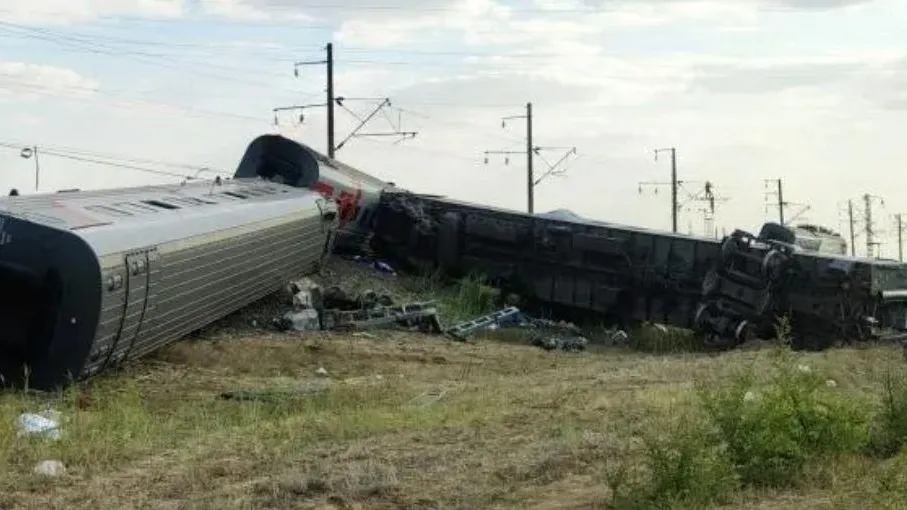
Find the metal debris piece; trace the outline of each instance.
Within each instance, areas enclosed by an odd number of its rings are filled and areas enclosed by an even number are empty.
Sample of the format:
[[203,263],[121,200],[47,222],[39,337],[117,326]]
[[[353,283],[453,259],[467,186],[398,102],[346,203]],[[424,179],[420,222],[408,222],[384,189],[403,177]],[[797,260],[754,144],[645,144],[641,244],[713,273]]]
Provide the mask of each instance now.
[[322,317],[322,323],[325,329],[344,331],[350,331],[375,328],[395,324],[407,327],[418,327],[420,331],[428,333],[440,333],[441,329],[436,306],[434,302],[418,302],[405,305],[395,306],[381,306],[371,309],[349,310],[324,310]]
[[465,340],[470,333],[497,325],[509,318],[513,318],[521,314],[520,308],[512,307],[508,307],[477,318],[458,324],[447,329],[444,333],[458,340]]

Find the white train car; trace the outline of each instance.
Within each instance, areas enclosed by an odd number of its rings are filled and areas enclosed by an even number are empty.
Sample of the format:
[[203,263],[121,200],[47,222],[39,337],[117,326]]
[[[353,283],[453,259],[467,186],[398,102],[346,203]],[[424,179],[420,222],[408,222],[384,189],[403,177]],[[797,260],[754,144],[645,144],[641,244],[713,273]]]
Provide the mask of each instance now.
[[0,311],[3,327],[0,343],[0,374],[7,385],[20,385],[26,377],[32,388],[56,388],[149,353],[274,292],[292,278],[315,271],[327,249],[332,229],[336,226],[337,208],[331,201],[310,190],[253,179],[219,180],[189,184],[5,197],[0,200]]
[[334,159],[329,158],[308,146],[277,134],[266,134],[258,137],[250,143],[235,173],[233,178],[252,178],[256,177],[270,181],[314,190],[335,201],[339,211],[339,228],[342,235],[336,239],[338,243],[358,243],[370,233],[371,222],[383,191],[398,189],[394,183],[384,181]]

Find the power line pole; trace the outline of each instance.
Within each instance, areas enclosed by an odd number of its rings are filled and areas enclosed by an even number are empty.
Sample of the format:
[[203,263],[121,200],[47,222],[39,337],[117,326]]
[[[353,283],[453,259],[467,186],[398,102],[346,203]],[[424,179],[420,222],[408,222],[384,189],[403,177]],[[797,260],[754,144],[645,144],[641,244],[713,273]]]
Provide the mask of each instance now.
[[850,233],[850,240],[851,256],[855,256],[855,223],[853,207],[853,202],[850,198],[848,201],[849,233]]
[[[334,113],[334,85],[333,72],[334,68],[333,57],[333,47],[332,43],[327,43],[325,48],[326,52],[326,59],[317,61],[304,61],[294,63],[294,75],[299,78],[299,67],[309,65],[326,65],[327,82],[326,87],[326,102],[323,106],[327,106],[327,150],[329,158],[334,159],[336,148],[334,142],[335,138]],[[284,109],[289,109],[295,107],[284,107]],[[319,106],[317,105],[306,105],[309,106]]]
[[777,195],[777,203],[779,222],[781,225],[785,225],[784,214],[784,209],[787,204],[783,198],[783,193],[782,180],[779,178],[775,179],[767,179],[763,181],[767,184],[774,182],[777,190],[767,192],[767,195]]
[[864,219],[865,225],[864,225],[866,241],[867,258],[872,258],[873,254],[873,245],[872,212],[871,198],[869,194],[864,194],[863,198],[864,200]]
[[534,180],[533,159],[532,106],[532,102],[527,102],[526,107],[526,129],[527,133],[526,138],[527,166],[527,209],[529,214],[534,214]]
[[880,253],[873,253],[881,246],[881,242],[876,241],[875,237],[878,232],[874,228],[874,217],[872,209],[872,201],[874,198],[879,200],[880,204],[884,206],[884,199],[867,193],[863,195],[864,209],[864,231],[866,239],[867,258],[879,257]]
[[[671,151],[671,205],[672,231],[677,234],[678,228],[678,214],[679,210],[678,197],[678,188],[682,182],[677,179],[676,149],[672,147],[673,148],[655,149],[654,152],[656,162],[660,152]],[[669,183],[657,182],[639,182],[640,193],[643,185],[661,186]]]
[[[294,76],[299,77],[300,73],[299,67],[310,65],[326,65],[326,103],[285,106],[273,108],[274,118],[274,125],[278,124],[277,112],[285,110],[300,110],[299,123],[304,121],[304,110],[308,108],[327,107],[327,156],[334,160],[336,152],[346,144],[351,138],[360,137],[398,136],[402,139],[415,137],[418,132],[410,131],[401,131],[399,126],[387,119],[394,129],[390,132],[372,133],[363,133],[359,132],[371,119],[385,107],[392,108],[390,98],[349,98],[335,95],[334,82],[334,70],[333,43],[327,43],[325,48],[326,52],[326,60],[294,62]],[[357,119],[359,123],[346,138],[337,144],[335,140],[336,131],[335,126],[335,109],[338,105]],[[344,105],[344,101],[377,101],[377,105],[371,113],[364,117],[358,115]]]
[[903,228],[902,215],[900,212],[895,215],[897,226],[898,257],[899,261],[903,262]]
[[39,189],[39,179],[40,169],[38,152],[38,148],[35,144],[35,146],[23,148],[20,153],[20,157],[25,159],[34,158],[35,166],[35,191],[37,192]]
[[[526,178],[527,210],[528,214],[534,214],[534,188],[546,177],[550,175],[563,175],[564,170],[557,169],[572,154],[576,154],[576,147],[572,147],[553,165],[548,163],[549,169],[539,179],[535,179],[533,164],[534,155],[541,157],[540,151],[554,149],[566,149],[562,147],[541,147],[533,145],[533,119],[532,102],[526,102],[526,113],[522,115],[507,116],[502,118],[502,128],[506,126],[507,120],[520,119],[526,119],[526,145],[525,154],[527,159]],[[486,165],[488,161],[488,156],[492,154],[505,155],[505,164],[509,164],[509,155],[522,154],[524,151],[492,150],[484,151]]]

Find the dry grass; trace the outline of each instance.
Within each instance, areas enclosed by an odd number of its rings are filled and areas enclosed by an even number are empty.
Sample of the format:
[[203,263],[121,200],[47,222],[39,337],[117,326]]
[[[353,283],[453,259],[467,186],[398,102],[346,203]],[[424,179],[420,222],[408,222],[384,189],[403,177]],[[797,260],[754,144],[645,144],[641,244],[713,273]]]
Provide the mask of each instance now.
[[[250,319],[234,318],[200,338],[169,346],[153,358],[83,384],[51,400],[19,394],[0,396],[0,508],[385,509],[609,509],[612,485],[622,469],[641,464],[637,437],[694,403],[694,380],[720,383],[747,367],[770,367],[770,352],[760,349],[715,355],[650,355],[598,347],[584,353],[546,352],[530,346],[484,340],[469,344],[395,331],[372,332],[373,338],[325,333],[270,334],[241,327]],[[900,508],[905,494],[904,460],[875,461],[855,454],[833,463],[811,466],[800,489],[739,490],[723,508],[771,509]],[[874,347],[802,355],[802,361],[837,382],[839,391],[861,398],[877,397],[888,366],[902,361],[894,348]],[[64,439],[16,438],[12,425],[20,412],[38,410],[48,404],[64,413]],[[222,400],[220,392],[245,388],[268,389],[269,401]],[[31,473],[36,462],[56,458],[67,466],[67,475],[49,479]]]

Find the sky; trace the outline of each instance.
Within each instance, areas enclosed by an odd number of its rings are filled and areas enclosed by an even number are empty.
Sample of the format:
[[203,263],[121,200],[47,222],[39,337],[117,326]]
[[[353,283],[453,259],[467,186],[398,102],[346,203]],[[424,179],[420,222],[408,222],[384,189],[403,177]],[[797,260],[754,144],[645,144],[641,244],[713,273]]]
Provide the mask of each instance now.
[[[35,158],[21,158],[21,147],[37,146],[41,192],[179,182],[186,175],[212,178],[214,170],[232,174],[249,142],[263,133],[281,133],[326,153],[325,108],[288,110],[272,113],[275,107],[322,104],[325,100],[325,44],[334,43],[336,95],[348,98],[337,112],[337,142],[343,140],[386,98],[390,100],[357,133],[343,144],[336,158],[407,189],[519,210],[526,208],[525,106],[532,102],[536,178],[564,156],[564,161],[535,187],[535,212],[564,208],[593,219],[670,230],[670,154],[653,150],[676,147],[681,205],[679,231],[696,234],[752,230],[778,218],[773,179],[782,179],[787,219],[824,225],[848,235],[848,199],[854,202],[857,254],[865,253],[864,195],[869,193],[873,226],[884,256],[897,256],[895,214],[907,211],[907,188],[898,182],[907,154],[899,129],[907,118],[907,5],[903,0],[455,0],[29,0],[0,0],[0,187],[35,193]],[[717,197],[714,228],[707,227],[701,194],[707,180]],[[315,62],[294,74],[294,62]],[[400,131],[417,133],[412,137],[391,136]]]

